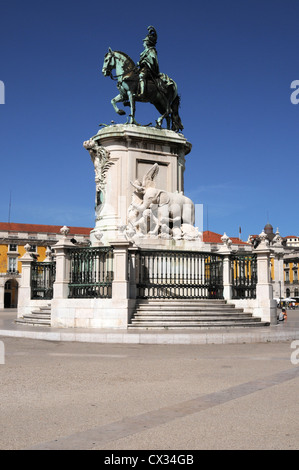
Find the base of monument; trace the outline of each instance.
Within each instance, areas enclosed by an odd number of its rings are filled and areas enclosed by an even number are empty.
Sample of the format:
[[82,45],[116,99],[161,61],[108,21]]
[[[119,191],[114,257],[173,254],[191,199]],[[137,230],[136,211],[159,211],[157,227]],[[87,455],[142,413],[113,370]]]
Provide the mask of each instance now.
[[[136,187],[140,188],[145,178],[151,179],[151,186],[155,185],[157,192],[161,191],[165,194],[171,194],[182,201],[184,189],[185,156],[191,151],[191,145],[183,135],[169,130],[132,125],[119,124],[105,127],[94,136],[83,144],[89,152],[95,168],[96,196],[96,222],[95,227],[91,234],[91,243],[93,247],[102,244],[106,245],[117,238],[117,232],[124,230],[125,226],[130,230],[135,227],[134,212],[134,204],[140,205],[142,201],[136,195]],[[182,223],[187,222],[194,230],[193,223],[185,215],[182,219]],[[158,202],[158,207],[164,206],[164,202]],[[184,212],[188,210],[185,205]]]
[[99,328],[126,329],[135,305],[136,300],[126,300],[100,299],[93,298],[89,299],[53,299],[51,311],[51,327],[70,328]]

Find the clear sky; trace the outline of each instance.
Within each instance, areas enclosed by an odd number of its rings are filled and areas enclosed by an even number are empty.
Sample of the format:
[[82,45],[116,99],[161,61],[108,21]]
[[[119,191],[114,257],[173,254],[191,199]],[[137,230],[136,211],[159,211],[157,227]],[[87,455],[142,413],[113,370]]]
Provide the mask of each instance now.
[[[101,74],[104,56],[109,48],[125,51],[136,63],[143,48],[142,41],[149,25],[155,26],[158,34],[157,47],[160,69],[177,82],[181,99],[181,114],[185,136],[192,144],[192,151],[187,157],[185,176],[185,193],[204,208],[204,229],[238,237],[240,225],[244,241],[251,234],[259,234],[268,221],[284,235],[299,235],[298,199],[299,105],[291,104],[291,83],[299,78],[299,0],[182,0],[142,2],[138,1],[2,0],[0,14],[0,32],[1,56],[0,79],[5,84],[5,104],[0,104],[0,139],[1,175],[0,221],[8,222],[11,195],[10,222],[82,226],[94,227],[94,201],[95,195],[94,170],[88,153],[81,144],[99,131],[99,123],[123,123],[127,119],[115,113],[109,101],[117,94],[116,83]],[[154,122],[158,115],[151,104],[137,104],[137,120],[142,123]]]

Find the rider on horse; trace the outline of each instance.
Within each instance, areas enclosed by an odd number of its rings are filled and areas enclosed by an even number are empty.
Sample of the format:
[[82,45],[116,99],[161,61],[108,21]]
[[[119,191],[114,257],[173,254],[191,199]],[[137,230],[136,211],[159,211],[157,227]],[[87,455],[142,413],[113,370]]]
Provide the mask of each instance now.
[[139,100],[143,100],[145,93],[145,89],[147,80],[152,79],[156,84],[160,74],[156,48],[155,48],[157,41],[157,34],[155,29],[152,25],[147,28],[149,32],[143,41],[144,51],[140,55],[140,60],[137,65],[140,67],[139,76],[140,92],[135,96]]

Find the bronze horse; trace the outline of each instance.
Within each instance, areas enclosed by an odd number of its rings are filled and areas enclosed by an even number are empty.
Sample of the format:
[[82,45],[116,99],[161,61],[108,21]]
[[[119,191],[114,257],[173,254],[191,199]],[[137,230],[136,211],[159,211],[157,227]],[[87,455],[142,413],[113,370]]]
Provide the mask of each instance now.
[[[139,69],[128,55],[119,51],[113,51],[109,47],[109,52],[105,55],[102,72],[106,76],[114,78],[111,71],[115,69],[116,74],[117,86],[119,94],[111,100],[114,110],[120,115],[124,115],[125,111],[118,108],[117,103],[122,102],[126,105],[130,105],[130,113],[128,123],[136,125],[135,114],[136,109],[135,102],[140,100],[135,96],[138,94],[139,80]],[[160,74],[161,78],[147,80],[145,96],[142,100],[144,102],[149,102],[154,105],[161,115],[156,121],[156,127],[161,129],[164,118],[167,120],[167,129],[171,129],[177,132],[184,130],[179,114],[180,97],[179,97],[176,83],[164,75]],[[164,83],[167,79],[167,85]]]

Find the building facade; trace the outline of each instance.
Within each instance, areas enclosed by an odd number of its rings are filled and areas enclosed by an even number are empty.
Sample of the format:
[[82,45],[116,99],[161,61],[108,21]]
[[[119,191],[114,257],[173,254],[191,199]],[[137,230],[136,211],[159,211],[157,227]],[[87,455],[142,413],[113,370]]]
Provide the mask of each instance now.
[[[18,290],[21,280],[22,263],[18,260],[26,253],[25,246],[30,244],[30,251],[38,261],[44,261],[47,256],[51,256],[51,247],[61,239],[60,226],[11,223],[6,223],[0,222],[0,308],[16,308],[18,304]],[[70,227],[70,235],[75,244],[88,244],[91,229],[82,227]]]

